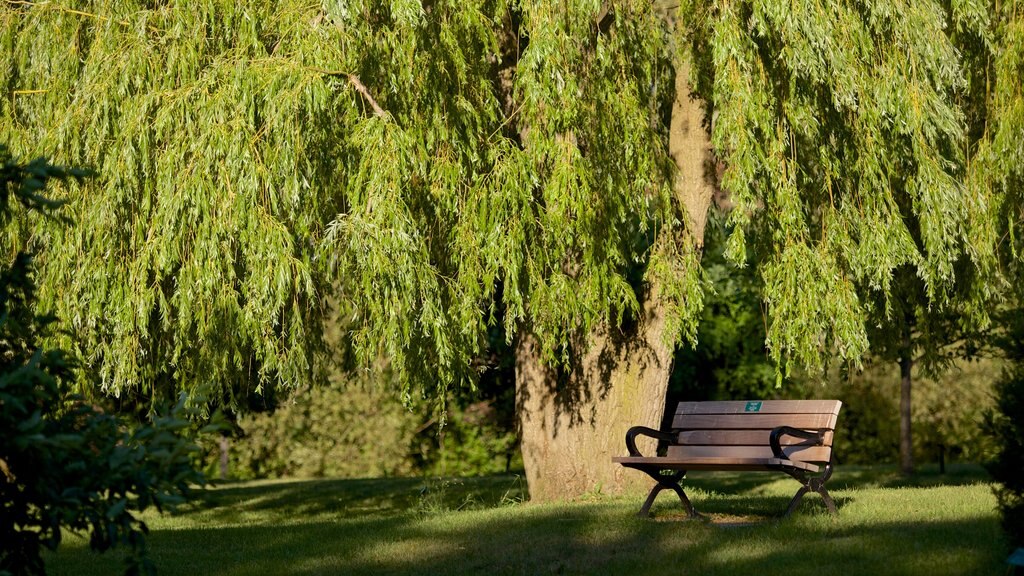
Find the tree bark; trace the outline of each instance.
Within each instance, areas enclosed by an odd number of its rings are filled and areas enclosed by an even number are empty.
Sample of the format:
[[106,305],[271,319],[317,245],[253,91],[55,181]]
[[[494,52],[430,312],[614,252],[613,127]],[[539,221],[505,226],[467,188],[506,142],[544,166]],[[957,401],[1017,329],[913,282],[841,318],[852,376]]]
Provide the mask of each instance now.
[[901,471],[908,475],[914,473],[913,446],[911,424],[911,406],[912,368],[913,364],[912,352],[906,347],[899,360],[900,372],[900,437],[899,441],[900,449],[900,461]]
[[[521,333],[516,346],[516,384],[523,458],[531,500],[546,501],[577,497],[592,492],[617,493],[651,485],[649,477],[612,463],[611,457],[625,454],[624,436],[629,427],[636,425],[660,428],[675,347],[665,339],[665,307],[656,284],[646,286],[642,313],[636,326],[627,331],[607,325],[591,335],[570,374],[560,374],[542,363],[536,341],[529,334]],[[703,125],[703,106],[693,98],[689,87],[690,63],[682,62],[676,69],[675,95],[670,130],[670,151],[678,169],[673,188],[676,199],[686,209],[686,232],[698,252],[702,248],[707,212],[713,198],[713,187],[708,184],[704,173],[711,160],[710,141]],[[652,441],[639,447],[646,454],[652,454],[657,446]],[[664,233],[680,233],[669,229]]]
[[[569,374],[562,374],[542,364],[536,341],[529,334],[519,337],[516,353],[517,406],[519,410],[524,464],[531,500],[546,501],[577,497],[590,492],[617,493],[650,483],[645,476],[611,463],[612,456],[625,454],[624,435],[632,425],[660,426],[672,357],[672,348],[662,343],[661,328],[664,324],[656,306],[649,306],[643,324],[633,334],[612,334],[607,327],[592,335],[586,352]],[[640,448],[652,455],[657,445],[651,442]]]

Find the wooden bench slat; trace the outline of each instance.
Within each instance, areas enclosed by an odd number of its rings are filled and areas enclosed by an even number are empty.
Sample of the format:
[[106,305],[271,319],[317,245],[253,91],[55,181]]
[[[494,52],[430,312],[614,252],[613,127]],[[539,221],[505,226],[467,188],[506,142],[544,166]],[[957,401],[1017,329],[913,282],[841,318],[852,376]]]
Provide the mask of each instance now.
[[[767,445],[771,430],[696,430],[681,432],[678,437],[679,443],[687,445],[705,445],[709,446],[730,445]],[[780,438],[780,446],[807,444],[808,440],[792,436],[785,435]],[[824,446],[831,446],[833,441],[833,431],[828,431],[824,437]]]
[[[766,445],[759,446],[668,446],[667,457],[673,459],[696,459],[714,457],[747,459],[751,458],[770,459],[775,457],[770,447]],[[827,447],[807,446],[789,446],[783,448],[783,452],[789,459],[807,462],[828,462],[831,455],[831,448]]]
[[810,414],[817,413],[838,415],[843,402],[836,400],[752,400],[750,401],[716,401],[694,402],[681,402],[677,405],[676,414],[723,414],[760,413]]
[[683,460],[664,457],[613,457],[614,462],[630,467],[668,469],[695,471],[703,470],[714,471],[775,471],[782,467],[787,467],[805,470],[814,473],[820,470],[819,466],[806,462],[786,460],[774,458],[723,458],[717,457],[695,458]]
[[780,426],[789,426],[801,429],[834,429],[837,418],[836,414],[764,414],[738,413],[733,414],[698,415],[676,414],[673,420],[673,428],[690,430],[711,429],[770,429]]

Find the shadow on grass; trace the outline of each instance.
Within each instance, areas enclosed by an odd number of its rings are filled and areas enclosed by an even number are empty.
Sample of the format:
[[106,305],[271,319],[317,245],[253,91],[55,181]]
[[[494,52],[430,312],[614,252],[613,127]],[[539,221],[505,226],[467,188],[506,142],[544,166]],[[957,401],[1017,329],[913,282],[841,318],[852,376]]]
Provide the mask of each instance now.
[[[775,522],[786,520],[783,516],[787,509],[791,500],[791,496],[743,496],[731,495],[727,497],[692,499],[694,506],[700,514],[707,517],[713,524],[721,524]],[[686,519],[685,512],[676,497],[670,493],[658,500],[662,507],[668,506],[668,510],[658,510],[656,520],[666,516],[681,520]],[[805,496],[795,514],[828,514],[827,510],[821,498],[812,493]],[[849,497],[833,495],[833,499],[841,515],[843,507],[853,500]],[[794,494],[800,485],[794,483]],[[638,502],[637,509],[641,506]]]
[[181,509],[182,514],[201,514],[211,522],[228,523],[237,521],[246,514],[264,514],[300,517],[327,515],[334,518],[391,515],[418,509],[424,512],[492,507],[503,504],[523,502],[527,496],[525,482],[519,476],[489,476],[472,478],[428,479],[418,478],[332,479],[226,484],[205,491],[191,504]]
[[[249,574],[321,575],[404,574],[415,575],[460,574],[512,575],[525,574],[665,574],[818,576],[825,570],[833,576],[847,574],[899,575],[994,574],[1001,568],[1001,549],[992,542],[999,535],[995,518],[933,521],[897,521],[848,524],[815,514],[776,524],[725,530],[697,522],[660,523],[623,517],[621,505],[579,504],[568,507],[520,507],[417,518],[411,515],[312,522],[287,526],[243,526],[157,531],[152,534],[152,550],[162,575],[207,574],[230,576]],[[112,574],[102,566],[92,571],[80,558],[70,557],[51,574]]]
[[[827,484],[829,491],[874,488],[934,487],[939,486],[965,486],[991,483],[990,477],[981,466],[973,464],[949,465],[947,472],[942,474],[932,467],[922,467],[915,475],[903,476],[895,465],[869,466],[837,466],[834,475]],[[726,494],[739,494],[757,490],[768,484],[772,483],[785,476],[772,472],[746,472],[738,473],[716,472],[700,472],[689,474],[684,482],[684,488],[691,486],[705,491]],[[794,482],[794,493],[799,485]]]
[[[425,481],[421,479],[331,480],[223,485],[179,517],[154,523],[149,546],[162,576],[205,574],[229,576],[253,574],[375,574],[618,574],[785,575],[856,574],[930,576],[1003,573],[1005,552],[997,517],[990,507],[988,492],[982,472],[968,470],[941,489],[878,490],[897,485],[886,469],[840,468],[830,485],[841,509],[838,518],[825,514],[820,498],[809,494],[797,514],[781,522],[767,517],[784,511],[791,495],[781,494],[778,474],[699,474],[688,484],[701,494],[693,499],[699,510],[722,521],[711,523],[684,520],[673,495],[665,493],[655,506],[658,522],[635,518],[642,499],[610,499],[559,505],[499,506],[521,496],[522,482],[512,477]],[[48,559],[51,574],[100,575],[120,572],[118,556],[93,556],[79,545]],[[966,508],[944,509],[936,499],[964,497],[975,502]],[[935,485],[926,475],[916,479],[923,487]]]
[[[523,502],[526,498],[526,482],[518,476],[497,475],[488,477],[441,479],[403,478],[354,479],[332,479],[224,484],[203,492],[200,498],[182,510],[185,514],[202,513],[208,520],[220,523],[234,522],[242,513],[283,512],[298,517],[324,514],[334,517],[359,517],[397,514],[413,510],[428,512],[447,510],[488,508],[503,504]],[[683,483],[686,490],[727,496],[756,494],[745,498],[712,499],[708,504],[700,502],[702,511],[726,513],[726,507],[740,513],[758,513],[770,515],[783,512],[800,484],[779,473],[738,473],[702,472],[691,474]],[[964,486],[988,482],[988,476],[979,465],[952,466],[946,475],[927,470],[915,476],[903,477],[895,467],[839,466],[828,485],[830,492],[859,489],[946,486]],[[765,487],[781,480],[793,489],[786,495],[763,494]],[[822,507],[818,495],[808,494],[800,508]],[[658,502],[676,501],[672,493],[662,493]],[[837,505],[842,506],[846,499],[837,496]]]

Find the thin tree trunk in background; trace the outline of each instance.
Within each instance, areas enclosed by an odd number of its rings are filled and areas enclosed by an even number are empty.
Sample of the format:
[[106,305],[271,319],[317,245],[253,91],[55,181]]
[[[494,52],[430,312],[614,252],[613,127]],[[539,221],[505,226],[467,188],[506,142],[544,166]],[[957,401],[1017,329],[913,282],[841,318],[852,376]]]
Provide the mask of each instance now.
[[[534,337],[521,332],[516,346],[516,388],[523,457],[531,500],[546,501],[577,497],[590,492],[618,493],[640,487],[649,488],[651,480],[642,474],[611,463],[612,456],[625,454],[624,436],[629,427],[636,425],[660,428],[674,349],[664,341],[665,309],[657,285],[648,285],[642,304],[642,314],[634,328],[622,333],[619,327],[604,326],[579,349],[585,350],[570,374],[561,376],[543,364]],[[690,63],[682,62],[676,69],[676,93],[670,129],[670,151],[679,170],[673,187],[675,196],[687,212],[686,232],[699,254],[713,190],[705,178],[705,167],[711,160],[710,143],[703,125],[702,103],[693,99],[689,87]],[[653,454],[655,442],[638,446],[646,454]]]
[[914,473],[913,447],[911,423],[911,406],[912,368],[913,367],[912,350],[905,341],[904,351],[901,355],[899,362],[900,370],[900,439],[899,437],[901,471],[908,475]]
[[230,448],[229,441],[226,435],[221,435],[219,441],[219,450],[220,454],[219,463],[219,472],[221,480],[227,480],[229,473],[229,450]]

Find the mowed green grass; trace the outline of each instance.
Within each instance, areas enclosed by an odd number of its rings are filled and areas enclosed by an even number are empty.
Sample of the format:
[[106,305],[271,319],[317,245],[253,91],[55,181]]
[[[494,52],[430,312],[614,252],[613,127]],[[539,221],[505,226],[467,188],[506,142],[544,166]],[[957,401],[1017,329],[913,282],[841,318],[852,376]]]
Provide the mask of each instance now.
[[[798,485],[780,474],[693,474],[687,488],[696,507],[710,516],[710,521],[686,520],[673,494],[663,493],[654,509],[655,519],[636,518],[643,494],[615,497],[596,494],[575,502],[544,504],[522,503],[524,484],[514,476],[448,480],[405,479],[285,481],[227,484],[210,489],[204,499],[173,516],[149,516],[151,553],[162,575],[337,574],[503,574],[828,575],[950,575],[1005,574],[1007,549],[999,528],[992,489],[980,467],[957,467],[944,476],[930,472],[905,481],[893,469],[840,467],[830,485],[840,510],[837,518],[827,514],[818,497],[809,494],[800,510],[789,519],[778,519]],[[67,538],[59,553],[46,557],[50,574],[109,575],[123,570],[118,552],[101,556],[90,553],[82,539]]]

